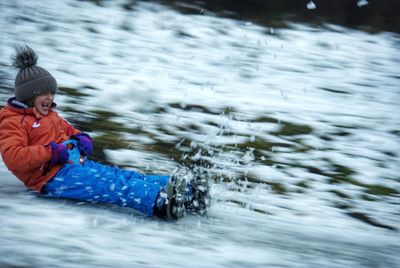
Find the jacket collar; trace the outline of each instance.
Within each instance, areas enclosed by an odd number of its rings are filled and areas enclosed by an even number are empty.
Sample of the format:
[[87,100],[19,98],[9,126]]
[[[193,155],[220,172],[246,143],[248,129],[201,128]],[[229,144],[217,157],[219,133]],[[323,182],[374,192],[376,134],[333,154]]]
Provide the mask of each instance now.
[[22,102],[16,100],[16,97],[14,97],[10,98],[7,102],[8,106],[10,106],[17,109],[19,108],[20,109],[25,109],[29,108],[29,106]]
[[[41,114],[33,107],[30,107],[26,104],[17,100],[16,101],[16,97],[11,97],[7,102],[7,108],[15,112],[26,115],[29,114],[33,115],[37,118],[41,118],[45,116]],[[53,102],[50,111],[52,111],[57,106],[56,103]]]

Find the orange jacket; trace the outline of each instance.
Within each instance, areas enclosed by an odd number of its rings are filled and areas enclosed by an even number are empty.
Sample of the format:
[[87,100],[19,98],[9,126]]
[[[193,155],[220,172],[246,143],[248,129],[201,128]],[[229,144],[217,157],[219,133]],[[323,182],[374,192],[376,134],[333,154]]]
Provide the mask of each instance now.
[[32,108],[22,108],[12,104],[13,98],[8,101],[8,105],[0,110],[0,152],[4,162],[9,170],[25,184],[28,188],[40,192],[41,188],[58,172],[63,165],[59,164],[50,167],[49,162],[52,157],[51,145],[48,144],[53,141],[57,143],[63,142],[69,139],[71,135],[79,133],[79,131],[75,129],[65,120],[52,110],[46,116],[42,115]]

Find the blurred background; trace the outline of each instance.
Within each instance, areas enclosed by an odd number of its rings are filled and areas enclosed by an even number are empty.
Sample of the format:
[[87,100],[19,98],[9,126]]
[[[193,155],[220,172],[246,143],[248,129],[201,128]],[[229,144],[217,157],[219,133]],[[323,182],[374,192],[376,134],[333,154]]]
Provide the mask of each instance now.
[[13,95],[13,80],[17,71],[9,67],[16,45],[28,44],[39,54],[38,65],[47,69],[56,77],[60,88],[56,97],[57,111],[77,128],[87,132],[93,137],[95,145],[94,160],[151,174],[168,174],[179,166],[202,166],[212,173],[212,205],[207,217],[191,215],[174,224],[146,218],[131,211],[106,206],[43,199],[30,192],[0,164],[0,267],[77,267],[81,265],[104,267],[175,267],[179,265],[195,267],[399,267],[400,174],[400,121],[396,112],[400,104],[400,18],[398,14],[400,2],[388,0],[325,0],[313,1],[291,0],[140,1],[116,0],[10,1],[0,0],[0,107]]

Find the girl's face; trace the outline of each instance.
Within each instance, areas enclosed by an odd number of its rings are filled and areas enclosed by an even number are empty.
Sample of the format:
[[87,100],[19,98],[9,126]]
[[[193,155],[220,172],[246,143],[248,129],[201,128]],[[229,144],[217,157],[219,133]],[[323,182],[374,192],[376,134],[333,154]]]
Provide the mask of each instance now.
[[43,115],[47,115],[49,112],[54,100],[54,97],[55,93],[51,92],[47,92],[49,93],[45,93],[34,98],[33,103],[34,108],[41,114]]

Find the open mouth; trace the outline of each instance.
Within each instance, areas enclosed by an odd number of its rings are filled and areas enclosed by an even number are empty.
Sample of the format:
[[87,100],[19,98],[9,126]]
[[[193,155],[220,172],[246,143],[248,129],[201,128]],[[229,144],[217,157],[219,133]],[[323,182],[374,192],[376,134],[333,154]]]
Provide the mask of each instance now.
[[51,102],[45,102],[41,104],[43,105],[42,106],[43,110],[49,110],[51,106]]

